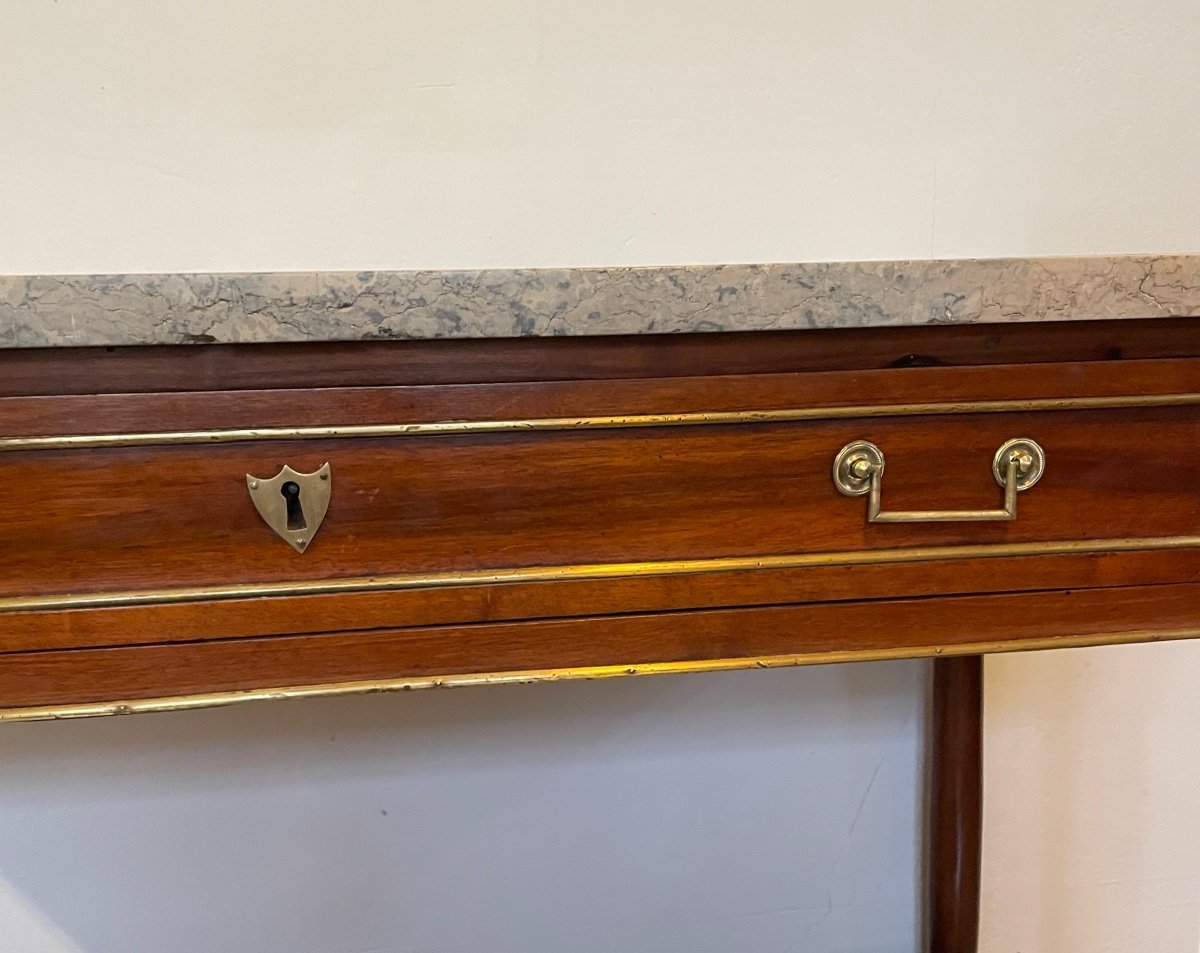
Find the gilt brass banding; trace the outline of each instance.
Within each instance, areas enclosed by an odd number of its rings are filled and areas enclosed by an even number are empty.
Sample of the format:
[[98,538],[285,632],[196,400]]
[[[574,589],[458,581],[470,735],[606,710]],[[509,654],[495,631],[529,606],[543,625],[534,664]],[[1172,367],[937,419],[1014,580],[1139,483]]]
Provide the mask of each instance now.
[[244,702],[372,694],[431,689],[603,679],[625,677],[793,667],[834,663],[940,657],[1181,640],[1200,637],[1200,627],[1174,629],[1079,633],[1070,635],[962,643],[951,645],[923,645],[884,649],[820,651],[770,656],[501,672],[415,676],[151,698],[0,709],[0,723],[55,720],[130,714],[192,710],[226,706]]
[[596,581],[637,577],[674,576],[737,572],[1033,556],[1103,554],[1125,552],[1200,549],[1200,536],[1176,536],[991,544],[981,544],[643,562],[591,564],[326,579],[303,582],[260,583],[163,589],[0,597],[0,615],[4,613],[164,605],[194,602],[215,602],[249,598],[312,596],[547,582]]
[[891,417],[1186,406],[1200,405],[1200,393],[1176,394],[864,405],[748,411],[725,411],[658,414],[376,424],[120,433],[113,434],[0,437],[0,451],[27,451],[222,444],[239,442],[381,438],[663,427],[762,424],[871,417]]

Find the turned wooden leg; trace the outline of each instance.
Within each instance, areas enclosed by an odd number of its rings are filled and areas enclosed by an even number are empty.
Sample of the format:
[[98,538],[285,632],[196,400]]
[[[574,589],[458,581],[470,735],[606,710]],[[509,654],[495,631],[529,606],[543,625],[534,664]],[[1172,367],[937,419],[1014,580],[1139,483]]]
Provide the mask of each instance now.
[[930,953],[977,953],[979,916],[982,820],[982,656],[963,656],[934,661],[931,738],[931,794],[930,798],[928,886]]

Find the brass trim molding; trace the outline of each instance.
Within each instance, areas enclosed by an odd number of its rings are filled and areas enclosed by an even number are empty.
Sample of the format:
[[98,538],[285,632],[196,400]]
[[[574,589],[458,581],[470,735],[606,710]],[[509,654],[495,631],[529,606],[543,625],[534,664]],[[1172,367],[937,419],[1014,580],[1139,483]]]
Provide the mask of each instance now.
[[255,701],[358,695],[441,688],[507,684],[525,684],[654,675],[695,673],[759,668],[765,669],[849,662],[956,656],[1048,649],[1181,640],[1200,637],[1200,627],[1162,630],[1134,630],[966,643],[949,646],[913,646],[889,649],[828,651],[757,657],[484,673],[406,677],[127,700],[0,709],[0,723],[56,720],[143,713],[194,710]]
[[1200,549],[1200,536],[1177,536],[960,545],[622,563],[608,563],[431,573],[421,573],[277,583],[253,583],[160,589],[0,597],[0,613],[129,607],[273,597],[330,595],[523,583],[609,580],[623,578],[902,563],[1030,556],[1078,555],[1144,551]]
[[234,442],[381,438],[616,429],[687,426],[760,424],[869,417],[888,417],[1188,406],[1200,405],[1200,393],[1177,393],[1173,394],[861,405],[750,411],[724,411],[657,414],[410,423],[120,433],[114,434],[0,437],[0,451],[24,451],[222,444]]

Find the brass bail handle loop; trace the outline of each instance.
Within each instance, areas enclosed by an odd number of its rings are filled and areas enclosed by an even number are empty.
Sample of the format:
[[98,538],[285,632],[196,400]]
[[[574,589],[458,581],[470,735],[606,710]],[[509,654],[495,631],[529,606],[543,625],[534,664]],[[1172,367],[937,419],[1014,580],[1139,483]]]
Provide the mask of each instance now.
[[884,453],[875,444],[865,440],[854,441],[843,447],[835,457],[833,468],[833,480],[838,491],[847,496],[868,496],[867,521],[873,523],[970,522],[1011,521],[1017,519],[1017,494],[1034,486],[1044,473],[1046,461],[1045,452],[1037,442],[1029,438],[1014,438],[1003,443],[994,456],[992,469],[995,480],[1004,490],[1004,505],[999,509],[969,510],[883,511],[881,502],[882,480],[885,467]]

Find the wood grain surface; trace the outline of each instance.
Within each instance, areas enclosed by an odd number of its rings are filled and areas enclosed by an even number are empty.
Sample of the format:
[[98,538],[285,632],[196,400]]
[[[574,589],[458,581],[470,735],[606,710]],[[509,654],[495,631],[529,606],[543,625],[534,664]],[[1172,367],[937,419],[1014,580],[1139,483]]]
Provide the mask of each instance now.
[[933,667],[929,817],[928,927],[930,942],[929,953],[975,953],[978,946],[982,850],[983,766],[983,660],[979,655],[936,660]]
[[[352,439],[130,449],[12,452],[0,458],[6,486],[5,555],[0,595],[97,591],[487,569],[832,552],[905,547],[1168,536],[1200,530],[1200,407],[820,421],[802,423],[420,438]],[[964,509],[997,507],[1002,496],[991,473],[992,456],[1005,439],[1030,436],[1046,448],[1049,463],[1041,483],[1019,497],[1019,517],[1013,522],[868,525],[863,501],[838,494],[829,471],[838,448],[859,437],[875,441],[888,456],[882,491],[885,509]],[[296,554],[262,523],[246,489],[245,476],[271,477],[284,465],[311,472],[331,462],[333,497],[324,524],[307,553]]]
[[1074,321],[1062,323],[853,328],[830,330],[563,338],[232,345],[18,349],[0,351],[0,396],[116,393],[216,389],[246,389],[480,382],[610,379],[906,367],[934,364],[977,365],[1077,360],[1094,361],[1200,355],[1200,319],[1135,320]]
[[177,695],[322,683],[470,673],[580,668],[797,655],[818,659],[839,652],[927,656],[981,642],[1018,645],[1023,639],[1066,645],[1079,636],[1174,630],[1199,624],[1200,585],[1160,586],[779,606],[379,630],[78,650],[22,652],[0,654],[0,708]]

